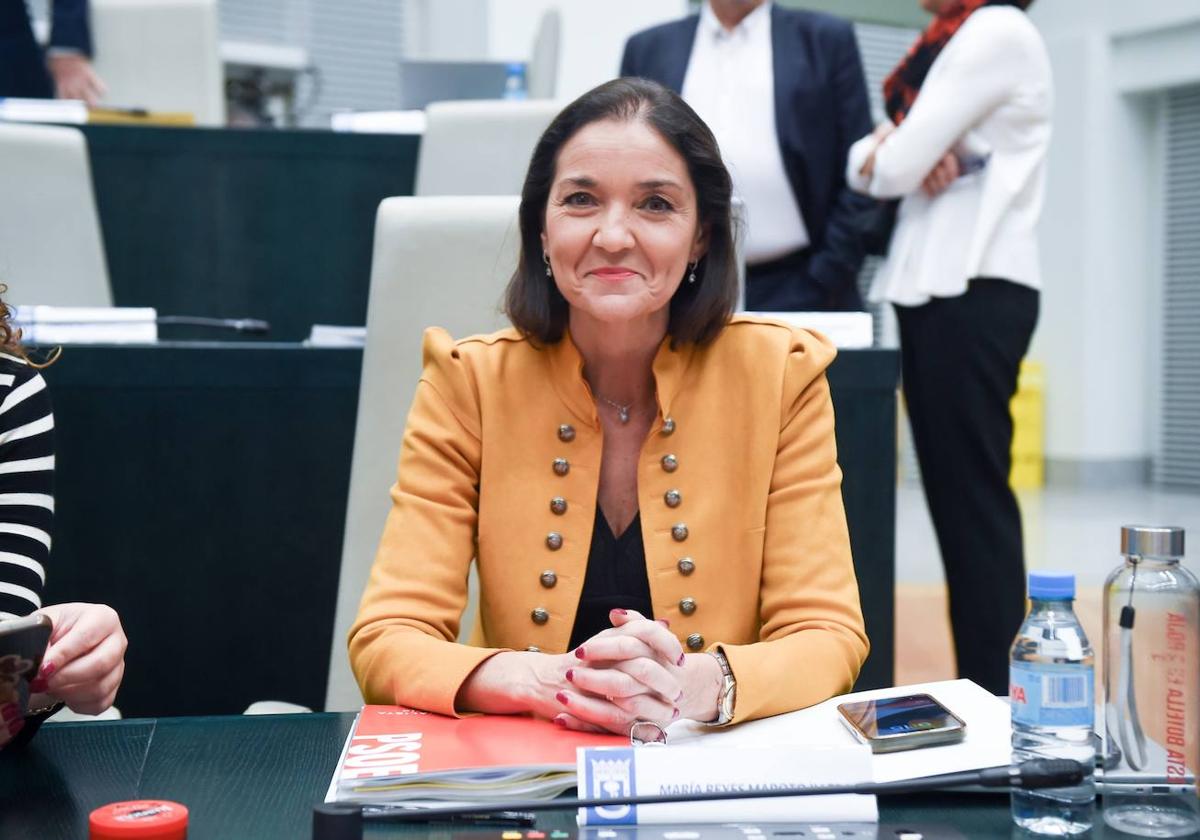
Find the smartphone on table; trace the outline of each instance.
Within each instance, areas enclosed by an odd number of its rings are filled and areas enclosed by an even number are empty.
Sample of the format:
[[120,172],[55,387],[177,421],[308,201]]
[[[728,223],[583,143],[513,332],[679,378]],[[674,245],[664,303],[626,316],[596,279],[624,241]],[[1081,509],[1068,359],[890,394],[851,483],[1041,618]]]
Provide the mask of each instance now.
[[50,639],[52,628],[51,620],[45,615],[36,613],[22,618],[0,620],[0,709],[12,703],[17,705],[22,715],[27,711],[30,693],[29,682],[35,678],[40,668],[42,659]]
[[965,737],[966,723],[929,694],[914,694],[900,697],[890,697],[864,701],[843,703],[837,706],[839,717],[858,741],[870,746],[873,753],[884,753],[959,742]]

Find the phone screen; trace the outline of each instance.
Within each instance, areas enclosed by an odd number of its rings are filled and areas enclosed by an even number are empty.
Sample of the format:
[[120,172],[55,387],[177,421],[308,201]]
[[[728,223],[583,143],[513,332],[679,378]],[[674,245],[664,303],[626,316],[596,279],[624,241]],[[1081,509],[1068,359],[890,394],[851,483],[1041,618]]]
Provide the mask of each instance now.
[[840,707],[847,718],[858,726],[868,738],[876,738],[941,729],[960,727],[962,722],[928,694],[906,696],[844,704]]

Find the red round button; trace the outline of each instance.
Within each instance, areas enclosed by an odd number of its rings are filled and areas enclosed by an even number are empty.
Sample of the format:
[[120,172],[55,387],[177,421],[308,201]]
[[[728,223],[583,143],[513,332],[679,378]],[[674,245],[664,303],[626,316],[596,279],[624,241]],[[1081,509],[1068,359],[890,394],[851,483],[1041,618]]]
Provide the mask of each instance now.
[[93,811],[89,816],[90,840],[181,840],[187,840],[188,810],[184,805],[166,800],[135,800],[108,804]]

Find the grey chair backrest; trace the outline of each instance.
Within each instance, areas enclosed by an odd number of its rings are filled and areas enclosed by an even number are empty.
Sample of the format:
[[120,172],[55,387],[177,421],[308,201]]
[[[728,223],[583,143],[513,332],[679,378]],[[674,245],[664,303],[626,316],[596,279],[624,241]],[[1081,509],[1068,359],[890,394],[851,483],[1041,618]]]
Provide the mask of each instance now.
[[16,304],[39,304],[69,306],[111,306],[113,302],[93,189],[86,140],[81,131],[68,127],[0,123],[0,282],[8,286],[5,302]]
[[527,69],[527,86],[528,94],[531,99],[552,99],[556,98],[562,22],[559,10],[551,7],[543,13],[535,39]]
[[383,201],[377,216],[363,365],[326,706],[327,710],[357,709],[362,701],[348,666],[346,637],[355,616],[390,505],[389,489],[396,479],[396,463],[406,419],[422,365],[421,346],[423,329],[434,325],[446,328],[455,338],[496,330],[509,324],[499,309],[503,290],[516,265],[519,243],[516,196],[393,198]]
[[519,195],[535,143],[561,108],[561,104],[551,100],[508,101],[504,100],[434,102],[426,108],[427,126],[421,142],[416,178],[415,194],[419,196],[450,195]]

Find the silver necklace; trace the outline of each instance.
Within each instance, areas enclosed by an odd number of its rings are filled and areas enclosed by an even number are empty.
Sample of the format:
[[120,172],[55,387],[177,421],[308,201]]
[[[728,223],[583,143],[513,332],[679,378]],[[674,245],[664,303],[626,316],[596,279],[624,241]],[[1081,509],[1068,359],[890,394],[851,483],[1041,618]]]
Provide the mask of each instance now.
[[630,419],[630,414],[633,404],[623,405],[602,396],[603,395],[595,394],[600,400],[617,409],[619,420],[622,424],[627,424]]

